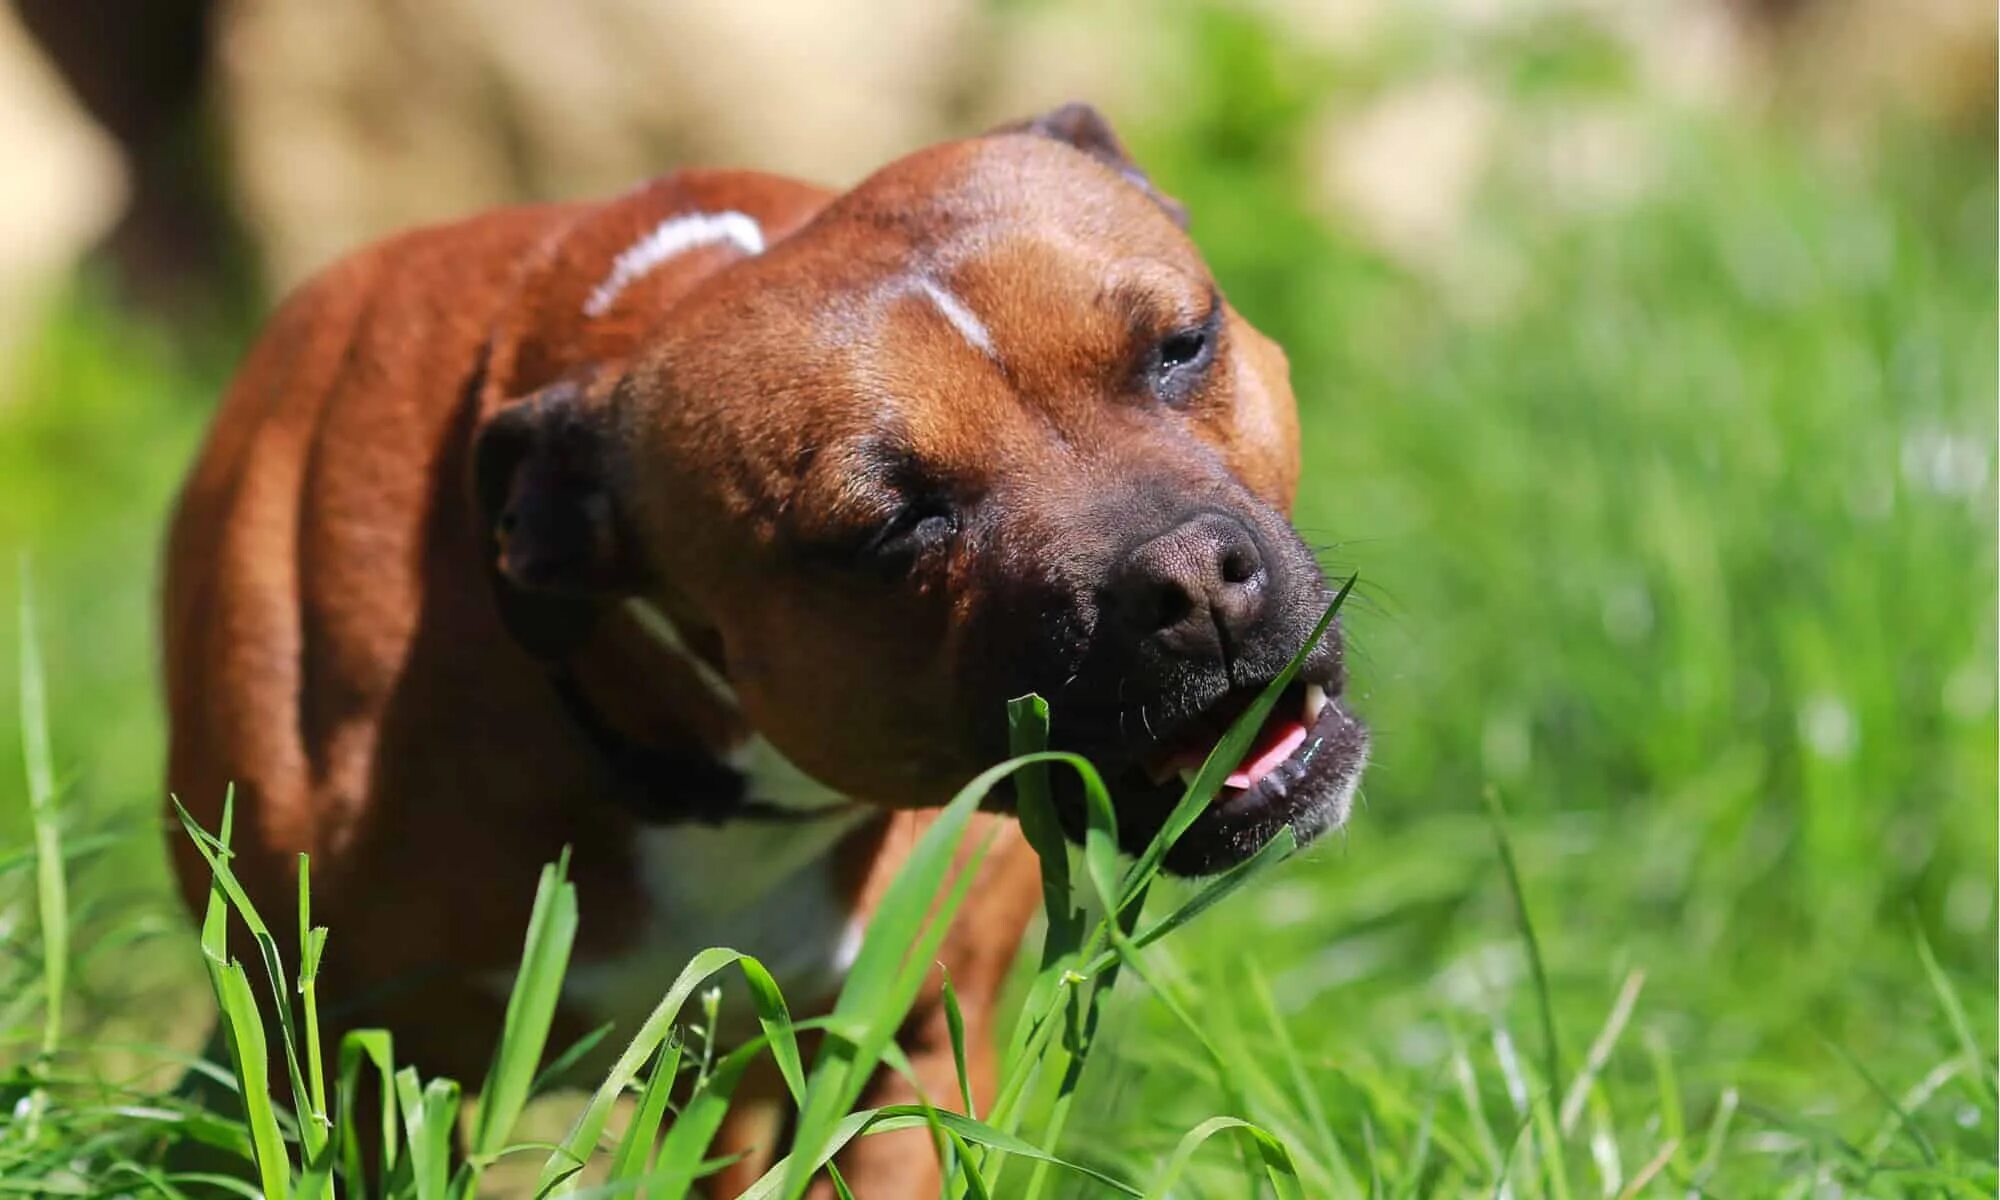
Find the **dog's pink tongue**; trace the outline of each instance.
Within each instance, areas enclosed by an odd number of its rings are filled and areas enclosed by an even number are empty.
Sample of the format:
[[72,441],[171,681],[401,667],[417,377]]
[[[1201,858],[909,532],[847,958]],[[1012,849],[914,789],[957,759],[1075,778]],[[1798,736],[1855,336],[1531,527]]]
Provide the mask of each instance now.
[[1257,744],[1253,745],[1249,755],[1225,780],[1225,786],[1247,791],[1293,754],[1305,741],[1307,734],[1305,726],[1296,719],[1267,724]]

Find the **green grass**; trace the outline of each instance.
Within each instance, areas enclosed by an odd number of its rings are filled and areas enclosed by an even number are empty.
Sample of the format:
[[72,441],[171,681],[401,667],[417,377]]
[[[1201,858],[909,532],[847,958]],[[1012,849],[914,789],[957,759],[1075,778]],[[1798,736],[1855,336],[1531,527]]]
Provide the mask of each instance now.
[[[1072,1039],[1012,1030],[1003,1060],[1015,1093],[983,1125],[1133,1186],[1188,1197],[1252,1196],[1289,1166],[1305,1196],[1991,1195],[1995,1189],[1994,156],[1991,141],[1889,122],[1840,154],[1781,124],[1642,108],[1661,155],[1655,187],[1596,212],[1555,205],[1525,168],[1500,170],[1476,205],[1465,261],[1418,273],[1379,255],[1312,208],[1305,159],[1316,104],[1342,77],[1244,17],[1210,14],[1171,102],[1135,142],[1157,178],[1195,213],[1195,231],[1233,302],[1289,350],[1301,406],[1307,468],[1296,519],[1336,573],[1363,576],[1347,612],[1359,704],[1377,730],[1376,759],[1349,831],[1298,855],[1131,956],[1117,952],[1197,893],[1161,880],[1131,930],[1051,920],[1053,943],[1102,963]],[[0,637],[0,678],[40,677],[18,647],[39,644],[47,666],[48,756],[0,740],[0,780],[24,798],[0,812],[0,1109],[0,1188],[137,1189],[114,1164],[157,1164],[167,1146],[196,1140],[242,1162],[253,1130],[165,1095],[216,1017],[197,942],[167,891],[158,785],[161,743],[150,611],[163,509],[243,330],[177,344],[84,290],[60,309],[0,405],[0,558],[33,551],[39,640]],[[1530,113],[1633,86],[1588,44],[1540,63],[1521,91]],[[504,1151],[532,1040],[516,1031],[468,1111],[480,1155]],[[726,1069],[663,1024],[626,1072],[649,1121],[671,1121],[651,1077]],[[851,1026],[847,1063],[799,1064],[816,1129],[837,1130],[872,1020]],[[1107,1187],[1012,1151],[992,1195],[1101,1196]],[[393,1046],[325,1047],[329,1118]],[[1131,866],[1085,850],[1051,879],[1051,895],[1121,889]],[[295,1172],[306,1174],[284,1047],[270,1046],[272,1118]],[[435,1133],[454,1096],[392,1075],[393,1093]],[[943,1127],[950,1153],[1002,1167],[970,1127]],[[1042,1011],[1047,949],[1022,964],[1025,1011]],[[598,1170],[640,1170],[637,1139],[605,1142]],[[545,961],[569,920],[553,899],[531,960]],[[70,942],[59,1021],[47,986],[62,928]],[[696,1164],[705,1140],[682,1112],[675,1162]],[[1414,73],[1425,49],[1401,44],[1374,72]],[[0,727],[40,728],[13,698],[0,696]],[[897,989],[879,982],[861,1017],[893,1012]],[[64,863],[68,902],[50,908],[49,861]],[[1512,51],[1468,67],[1516,80]]]

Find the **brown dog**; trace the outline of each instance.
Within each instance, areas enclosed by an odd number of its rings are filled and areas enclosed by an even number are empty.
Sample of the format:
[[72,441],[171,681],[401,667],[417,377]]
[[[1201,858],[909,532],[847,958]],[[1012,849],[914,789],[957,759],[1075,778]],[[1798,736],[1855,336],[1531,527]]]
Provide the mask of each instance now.
[[[628,1035],[694,950],[726,944],[761,957],[799,1012],[832,1000],[876,896],[932,807],[1006,752],[1004,701],[1032,689],[1051,699],[1054,737],[1110,772],[1127,842],[1143,846],[1180,792],[1175,778],[1290,657],[1330,600],[1318,567],[1285,519],[1298,474],[1295,413],[1282,353],[1225,304],[1178,220],[1092,109],[1071,105],[1038,120],[912,154],[843,195],[753,172],[677,172],[610,202],[515,208],[392,239],[334,265],[285,302],[234,383],[185,491],[171,537],[165,601],[172,791],[213,828],[226,787],[237,787],[237,870],[264,904],[288,912],[298,853],[311,854],[317,911],[333,931],[322,992],[354,1001],[341,1024],[389,1026],[401,1058],[470,1082],[487,1062],[539,867],[571,845],[583,923],[563,1014],[571,1033],[611,1019]],[[1192,874],[1236,863],[1287,824],[1307,838],[1342,821],[1366,753],[1366,733],[1344,707],[1338,631],[1321,644],[1221,800],[1179,841],[1168,866]],[[1038,894],[1032,854],[1006,829],[943,954],[974,1030],[976,1081],[992,1074],[984,1025]],[[875,1198],[936,1193],[928,1141],[920,1133],[866,1139],[842,1161],[858,1195]],[[934,997],[907,1028],[903,1046],[937,1100],[957,1094]],[[206,869],[183,842],[177,864],[190,903],[205,895]],[[747,1117],[726,1133],[738,1150],[772,1137]]]

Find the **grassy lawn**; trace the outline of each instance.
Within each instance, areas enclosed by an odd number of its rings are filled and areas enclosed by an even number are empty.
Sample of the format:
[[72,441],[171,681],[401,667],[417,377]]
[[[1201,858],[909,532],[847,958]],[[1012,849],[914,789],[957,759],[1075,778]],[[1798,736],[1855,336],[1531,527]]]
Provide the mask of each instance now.
[[[1190,80],[1185,110],[1145,132],[1140,155],[1196,215],[1195,231],[1233,302],[1289,349],[1306,432],[1306,483],[1295,519],[1336,572],[1361,576],[1349,610],[1358,703],[1377,729],[1377,757],[1353,824],[1143,951],[1144,977],[1120,979],[1065,1125],[1050,1096],[1023,1103],[1023,1136],[1061,1129],[1060,1153],[1147,1189],[1188,1130],[1219,1114],[1249,1119],[1284,1144],[1303,1195],[1992,1195],[1995,1185],[1995,196],[1992,139],[1892,127],[1858,156],[1813,149],[1803,134],[1755,123],[1658,114],[1659,180],[1632,200],[1582,212],[1551,203],[1533,173],[1502,171],[1482,196],[1466,265],[1421,272],[1396,265],[1311,210],[1295,146],[1309,97],[1274,48],[1249,45]],[[72,972],[48,1124],[33,1145],[0,1127],[0,1191],[75,1185],[86,1195],[136,1186],[101,1173],[185,1132],[128,1137],[110,1108],[149,1103],[215,1019],[192,929],[166,891],[152,608],[163,512],[245,329],[174,340],[122,314],[85,281],[59,309],[0,401],[0,546],[31,554],[68,869]],[[0,805],[0,1064],[32,1059],[46,1005],[28,805]],[[1195,1156],[1172,1195],[1249,1197],[1268,1185],[1251,1142],[1224,1138]],[[21,747],[0,739],[0,795],[27,796]],[[1050,1194],[1112,1194],[1058,1171]],[[1193,889],[1159,886],[1150,912],[1161,915]],[[22,643],[9,630],[0,664],[13,680]],[[9,555],[0,595],[11,614],[20,596]],[[19,724],[10,687],[0,690],[0,728]],[[105,1139],[59,1147],[51,1130]]]

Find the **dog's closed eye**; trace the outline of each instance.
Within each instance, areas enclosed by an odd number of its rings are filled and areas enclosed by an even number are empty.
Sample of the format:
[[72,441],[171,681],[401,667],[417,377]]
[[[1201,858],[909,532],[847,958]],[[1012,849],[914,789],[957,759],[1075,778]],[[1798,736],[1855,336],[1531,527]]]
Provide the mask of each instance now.
[[925,554],[949,541],[958,529],[957,511],[942,493],[926,492],[905,498],[901,506],[862,544],[861,553],[870,565],[886,572],[905,573]]
[[962,510],[950,486],[927,469],[914,452],[900,445],[870,442],[853,453],[834,456],[820,465],[839,474],[828,483],[838,497],[820,511],[839,515],[813,529],[798,531],[799,540],[824,562],[842,569],[866,572],[887,579],[901,578],[959,534]]

